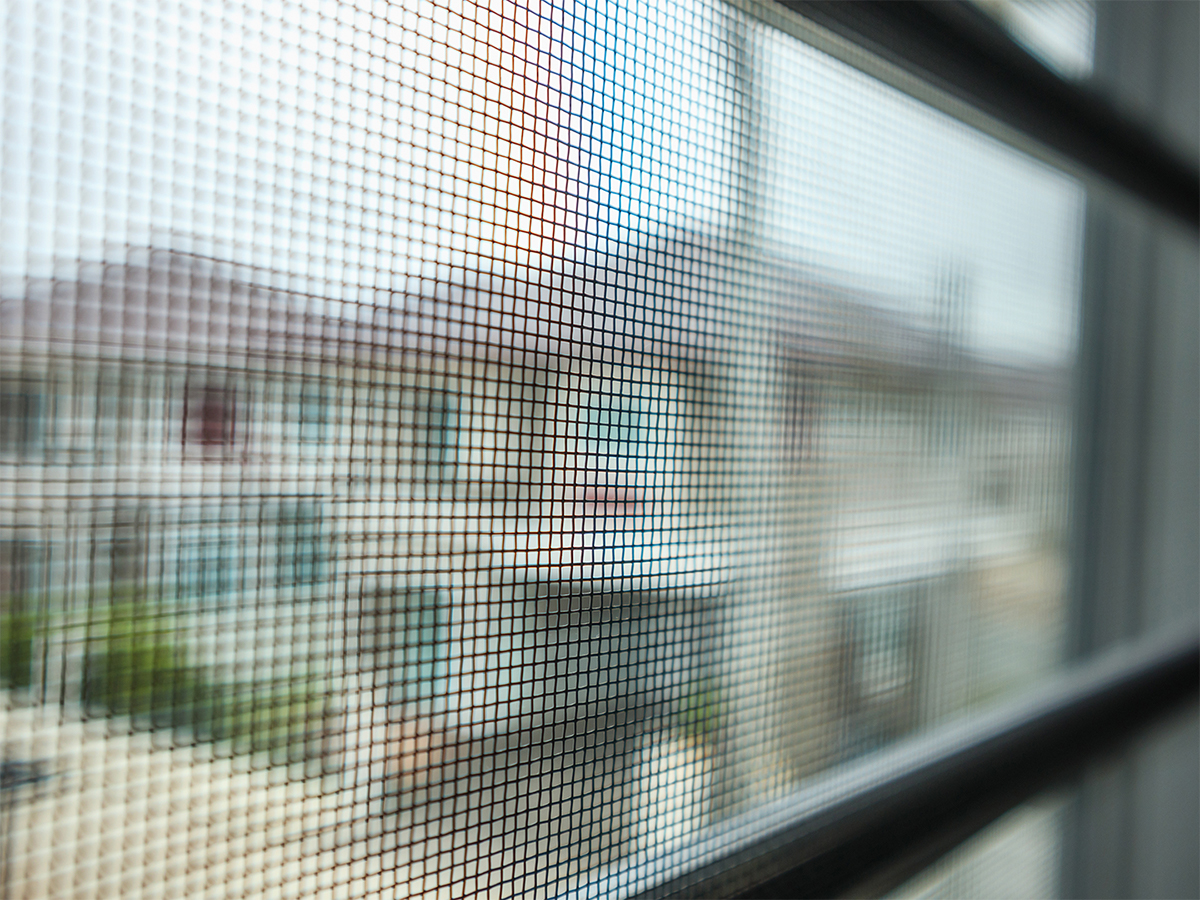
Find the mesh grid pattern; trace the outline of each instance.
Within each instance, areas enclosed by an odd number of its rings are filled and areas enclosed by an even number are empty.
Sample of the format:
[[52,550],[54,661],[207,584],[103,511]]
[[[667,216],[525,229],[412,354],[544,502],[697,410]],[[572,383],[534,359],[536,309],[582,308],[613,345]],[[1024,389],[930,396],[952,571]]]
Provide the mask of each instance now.
[[1000,895],[1013,898],[1057,898],[1062,896],[1062,882],[1059,863],[1066,803],[1063,797],[1049,796],[1028,801],[999,819],[952,851],[925,871],[902,885],[888,896],[897,900],[939,900],[953,898],[982,898]]
[[1078,184],[716,0],[584,5],[244,0],[17,0],[5,6],[3,159],[0,163],[0,728],[3,732],[2,890],[10,897],[344,897],[597,895],[606,873],[680,848],[840,763],[1035,683],[1060,660],[1082,190]]

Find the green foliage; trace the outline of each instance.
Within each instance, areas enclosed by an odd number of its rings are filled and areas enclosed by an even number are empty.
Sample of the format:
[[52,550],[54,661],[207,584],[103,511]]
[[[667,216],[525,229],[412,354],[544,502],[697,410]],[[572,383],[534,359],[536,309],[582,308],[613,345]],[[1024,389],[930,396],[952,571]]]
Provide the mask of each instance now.
[[223,717],[219,723],[220,739],[231,741],[235,752],[269,753],[274,762],[295,762],[318,757],[322,752],[322,733],[327,711],[323,696],[303,684],[287,683],[275,685],[226,685],[223,689]]
[[677,726],[684,736],[692,740],[707,741],[714,739],[722,723],[724,712],[719,685],[716,678],[707,677],[698,679],[692,683],[691,688],[679,704],[676,716]]
[[33,615],[13,611],[0,615],[0,685],[16,688],[28,688],[32,682],[34,619]]
[[207,741],[229,742],[234,753],[269,753],[273,762],[297,762],[319,755],[325,705],[310,678],[280,683],[217,681],[213,668],[193,663],[170,615],[157,615],[140,603],[112,605],[107,620],[92,628],[86,656],[82,695],[85,706],[91,714],[128,716],[136,729],[172,729],[178,742]]
[[93,713],[129,716],[154,728],[190,728],[200,736],[211,734],[220,714],[213,686],[200,668],[187,663],[185,654],[164,634],[158,634],[143,625],[131,624],[137,620],[122,621],[114,615],[110,632],[89,642],[84,671],[82,696],[86,708]]

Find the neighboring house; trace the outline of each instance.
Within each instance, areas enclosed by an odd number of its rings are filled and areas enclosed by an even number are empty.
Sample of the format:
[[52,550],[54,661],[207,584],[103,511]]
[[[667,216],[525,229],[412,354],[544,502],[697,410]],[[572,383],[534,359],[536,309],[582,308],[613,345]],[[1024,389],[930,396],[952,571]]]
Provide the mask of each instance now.
[[[662,449],[676,446],[695,378],[686,359],[663,361],[652,340],[591,341],[592,330],[572,323],[571,288],[560,276],[547,300],[521,300],[493,289],[494,278],[432,298],[390,293],[369,311],[258,285],[269,276],[178,253],[151,251],[121,264],[83,266],[75,278],[31,283],[25,298],[4,303],[4,427],[0,477],[15,484],[3,511],[10,603],[33,604],[43,614],[29,691],[47,699],[80,699],[80,651],[106,605],[139,604],[189,634],[188,657],[227,678],[276,680],[296,673],[295,658],[330,693],[384,691],[371,702],[408,706],[481,734],[499,722],[529,726],[548,713],[542,682],[586,662],[580,697],[557,697],[554,707],[633,702],[621,697],[687,679],[686,669],[624,679],[616,692],[599,684],[621,648],[557,660],[558,629],[593,605],[631,604],[617,628],[651,629],[660,599],[676,590],[702,592],[722,575],[708,555],[681,552],[670,536],[680,510],[692,503],[696,478]],[[48,555],[52,569],[34,587],[31,555]]]
[[[947,328],[884,312],[879,300],[839,288],[827,274],[765,261],[756,269],[752,336],[727,315],[732,281],[715,244],[670,238],[621,256],[520,280],[515,272],[464,272],[415,292],[367,290],[340,299],[271,286],[280,276],[185,254],[150,250],[39,283],[0,307],[0,482],[0,615],[28,624],[9,645],[0,674],[23,702],[67,702],[146,715],[155,698],[117,700],[110,669],[145,646],[169,657],[175,682],[281,708],[266,730],[339,768],[376,763],[381,790],[431,786],[464,754],[490,767],[536,772],[538,753],[580,773],[559,801],[586,810],[553,846],[589,847],[576,869],[611,861],[632,845],[646,740],[683,742],[698,773],[720,759],[721,770],[692,777],[715,816],[1020,679],[1001,659],[964,661],[943,649],[992,627],[1009,629],[1019,670],[1054,657],[1054,548],[1066,502],[1060,491],[1068,431],[1062,373],[1010,369],[971,358]],[[1039,626],[1010,621],[1023,601]],[[532,805],[529,829],[555,812]],[[1027,586],[1004,581],[1013,571],[1028,571]]]

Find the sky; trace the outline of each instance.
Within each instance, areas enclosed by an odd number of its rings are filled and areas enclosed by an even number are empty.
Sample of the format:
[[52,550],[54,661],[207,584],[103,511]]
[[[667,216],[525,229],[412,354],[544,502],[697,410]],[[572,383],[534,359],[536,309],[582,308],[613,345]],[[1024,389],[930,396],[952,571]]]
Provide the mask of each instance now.
[[[612,241],[636,244],[672,228],[722,236],[745,227],[777,254],[814,267],[898,310],[924,316],[946,271],[962,272],[971,287],[970,342],[981,353],[1014,360],[1066,362],[1074,349],[1083,190],[1077,182],[766,26],[741,21],[718,0],[493,4],[311,0],[9,0],[3,49],[4,136],[0,156],[0,294],[19,295],[25,278],[67,272],[80,260],[118,259],[127,247],[168,247],[269,269],[281,285],[340,301],[379,296],[375,288],[411,288],[415,278],[446,280],[481,257],[532,266]],[[738,217],[750,195],[753,223]],[[749,150],[741,129],[756,121]],[[753,92],[738,79],[754,72]],[[753,190],[737,179],[753,171]]]

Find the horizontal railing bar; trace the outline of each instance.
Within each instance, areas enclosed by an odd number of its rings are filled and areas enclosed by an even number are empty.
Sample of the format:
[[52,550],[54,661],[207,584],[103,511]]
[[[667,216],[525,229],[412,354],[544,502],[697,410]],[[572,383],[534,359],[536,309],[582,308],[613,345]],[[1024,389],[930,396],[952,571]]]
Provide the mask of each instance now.
[[1194,626],[1116,649],[1050,679],[1034,694],[982,714],[967,716],[879,752],[831,769],[791,794],[710,827],[692,841],[663,853],[639,855],[577,887],[575,897],[706,897],[838,896],[850,891],[874,892],[898,883],[1021,801],[1072,776],[1087,762],[1109,751],[1200,692],[1200,627]]
[[967,3],[941,0],[893,0],[889,2],[847,2],[836,0],[782,0],[781,5],[902,69],[1069,160],[1119,186],[1194,229],[1200,228],[1200,166],[1168,147],[1153,131],[1124,115],[1094,90],[1059,77],[1011,38],[1002,27]]

